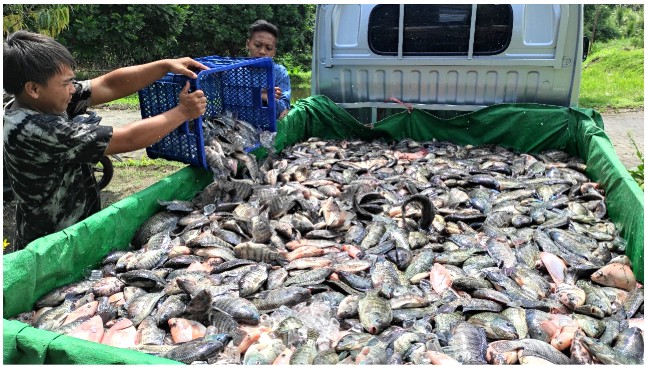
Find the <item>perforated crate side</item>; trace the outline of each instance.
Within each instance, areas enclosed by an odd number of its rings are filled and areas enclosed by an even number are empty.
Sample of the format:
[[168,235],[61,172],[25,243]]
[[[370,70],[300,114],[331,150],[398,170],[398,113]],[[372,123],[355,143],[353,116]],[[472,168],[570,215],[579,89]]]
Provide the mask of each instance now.
[[[273,89],[273,66],[266,64],[261,67],[254,65],[240,66],[223,70],[215,69],[201,72],[198,77],[197,88],[202,89],[207,97],[207,109],[205,116],[212,117],[229,112],[233,113],[236,117],[266,131],[275,131],[275,101],[271,98],[267,106],[263,106],[261,98],[262,90],[268,88]],[[247,60],[250,62],[255,60]]]
[[[203,146],[203,140],[201,124],[201,118],[196,120],[185,122],[158,142],[146,148],[147,155],[151,158],[162,158],[170,160],[178,161],[207,169]],[[152,117],[167,111],[177,106],[179,102],[179,94],[188,78],[184,77],[184,81],[180,78],[175,78],[176,82],[170,82],[168,77],[163,81],[158,81],[147,87],[139,91],[139,95],[142,118]]]
[[[270,58],[226,58],[212,56],[196,59],[211,69],[199,72],[196,80],[178,74],[170,74],[139,92],[142,118],[150,117],[174,108],[179,102],[179,93],[188,79],[191,83],[191,90],[202,89],[207,97],[207,107],[204,115],[197,119],[183,124],[157,143],[147,148],[148,156],[152,158],[163,158],[180,161],[204,168],[208,168],[205,157],[202,119],[230,112],[236,117],[264,130],[275,132],[275,101],[272,97],[264,107],[260,96],[263,88],[273,91],[274,84],[273,75],[273,63]],[[257,144],[245,150],[257,148]]]

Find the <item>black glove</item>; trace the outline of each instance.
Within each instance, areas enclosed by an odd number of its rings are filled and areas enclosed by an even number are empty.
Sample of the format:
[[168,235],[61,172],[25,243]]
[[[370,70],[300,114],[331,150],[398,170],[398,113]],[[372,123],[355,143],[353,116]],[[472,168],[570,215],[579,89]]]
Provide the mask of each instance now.
[[99,124],[102,118],[95,113],[97,112],[91,111],[87,111],[86,114],[83,114],[75,116],[72,120],[76,123],[98,124]]

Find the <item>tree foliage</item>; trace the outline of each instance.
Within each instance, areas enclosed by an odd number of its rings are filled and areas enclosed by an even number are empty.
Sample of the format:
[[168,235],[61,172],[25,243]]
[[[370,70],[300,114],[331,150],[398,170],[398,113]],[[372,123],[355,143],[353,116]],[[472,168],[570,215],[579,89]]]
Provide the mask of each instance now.
[[247,27],[257,19],[265,19],[271,22],[269,18],[273,16],[272,5],[237,5],[223,4],[221,5],[191,5],[189,18],[186,27],[179,37],[180,41],[177,46],[176,53],[182,54],[188,51],[190,56],[222,55],[237,56],[246,56],[244,50],[247,37]]
[[[584,33],[589,37],[593,38],[593,42],[606,42],[613,39],[624,38],[635,38],[637,43],[643,46],[644,12],[644,8],[643,4],[616,5],[604,4],[584,5]],[[597,19],[595,28],[595,18]]]
[[71,49],[78,62],[86,68],[105,69],[153,61],[159,59],[185,56],[198,57],[210,55],[229,56],[247,56],[245,46],[248,35],[248,26],[258,19],[264,19],[275,24],[280,32],[276,60],[291,66],[301,65],[308,67],[311,61],[315,5],[271,5],[267,4],[247,5],[225,4],[201,5],[132,5],[72,5],[73,13],[69,29],[62,33],[58,39]]
[[188,12],[188,5],[147,5],[121,4],[119,5],[71,5],[74,9],[70,27],[58,37],[59,41],[71,49],[72,53],[80,64],[90,68],[114,68],[126,65],[136,64],[169,57],[168,50],[177,44],[177,36],[183,29]]
[[14,4],[3,5],[3,36],[7,36],[10,33],[20,30],[27,30],[47,35],[51,37],[55,37],[68,27],[70,20],[70,5],[64,5]]
[[302,4],[296,5],[281,5],[258,4],[253,5],[231,4],[219,4],[217,5],[191,5],[189,9],[189,16],[182,32],[178,37],[178,43],[172,52],[173,56],[204,56],[208,55],[229,56],[247,56],[246,43],[248,36],[248,27],[258,19],[264,19],[276,25],[279,30],[279,37],[276,58],[278,62],[285,63],[291,66],[311,64],[311,50],[313,38],[313,29],[315,9],[315,5]]

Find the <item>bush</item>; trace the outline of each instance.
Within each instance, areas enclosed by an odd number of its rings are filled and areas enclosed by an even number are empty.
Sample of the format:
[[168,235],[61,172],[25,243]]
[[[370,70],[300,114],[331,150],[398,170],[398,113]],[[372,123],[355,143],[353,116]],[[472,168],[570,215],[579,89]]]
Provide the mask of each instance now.
[[637,156],[641,160],[641,164],[633,168],[628,170],[631,175],[639,185],[642,190],[644,189],[644,158],[632,136],[629,131],[628,135],[635,149]]
[[305,71],[298,68],[295,68],[289,71],[290,81],[293,88],[309,88],[311,83],[311,71]]
[[636,34],[630,38],[630,43],[632,47],[639,48],[643,48],[644,46],[644,39],[643,30],[639,30],[639,32],[636,32]]
[[101,76],[112,70],[102,70],[84,69],[80,68],[75,71],[76,76],[76,80],[87,80],[95,78]]

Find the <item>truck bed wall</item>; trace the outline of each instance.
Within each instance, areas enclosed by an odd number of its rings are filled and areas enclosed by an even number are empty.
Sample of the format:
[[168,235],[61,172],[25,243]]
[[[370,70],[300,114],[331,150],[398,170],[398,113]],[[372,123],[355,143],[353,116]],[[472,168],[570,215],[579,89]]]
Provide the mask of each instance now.
[[391,56],[376,54],[370,47],[368,37],[368,18],[375,5],[319,5],[317,9],[312,74],[312,95],[323,94],[348,109],[353,103],[366,102],[380,103],[394,97],[406,103],[419,104],[468,106],[473,110],[499,103],[540,103],[572,107],[577,107],[581,72],[583,5],[512,5],[513,23],[511,40],[508,47],[501,54],[486,56]]

